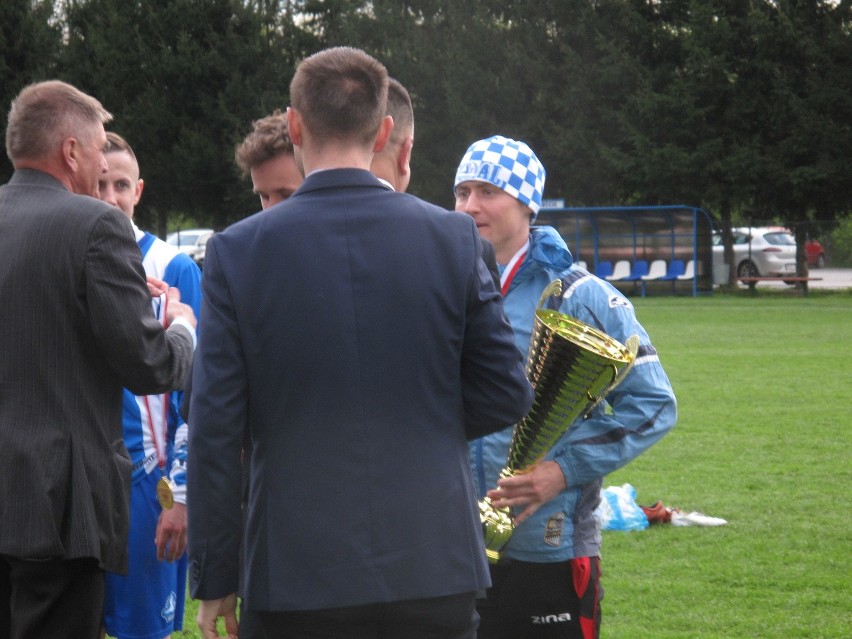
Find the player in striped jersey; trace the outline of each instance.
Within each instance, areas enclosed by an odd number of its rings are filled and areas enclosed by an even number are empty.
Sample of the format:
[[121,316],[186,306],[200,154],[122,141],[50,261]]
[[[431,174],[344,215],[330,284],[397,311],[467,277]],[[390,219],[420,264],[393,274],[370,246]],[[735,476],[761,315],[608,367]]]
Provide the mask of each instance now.
[[[160,639],[182,629],[186,588],[186,555],[187,522],[185,490],[187,426],[178,413],[181,392],[164,395],[137,397],[124,389],[123,427],[124,439],[133,464],[129,550],[130,562],[128,576],[107,573],[104,612],[104,630],[117,639]],[[201,298],[201,270],[190,257],[153,235],[137,228],[134,224],[146,274],[179,289],[182,302],[190,305],[198,317]],[[100,198],[122,210],[132,220],[144,187],[136,157],[128,143],[119,135],[109,132],[106,156],[109,169],[99,182]],[[157,488],[162,479],[167,482],[174,506],[167,509],[159,504]],[[154,311],[158,317],[165,317],[164,298],[153,300]]]

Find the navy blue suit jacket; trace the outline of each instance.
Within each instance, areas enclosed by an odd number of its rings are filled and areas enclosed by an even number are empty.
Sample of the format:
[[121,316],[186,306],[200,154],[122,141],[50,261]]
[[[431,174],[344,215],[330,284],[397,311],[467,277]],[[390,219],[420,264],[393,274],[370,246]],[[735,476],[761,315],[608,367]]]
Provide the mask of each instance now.
[[366,170],[338,169],[313,173],[289,200],[236,224],[210,239],[205,262],[200,334],[191,397],[188,487],[190,576],[194,598],[219,598],[237,589],[241,530],[240,459],[244,426],[249,429],[253,446],[244,538],[246,605],[251,610],[307,610],[447,595],[478,590],[489,585],[475,494],[469,467],[467,440],[507,427],[526,414],[533,398],[510,327],[503,316],[500,296],[480,257],[481,245],[472,218],[387,189]]

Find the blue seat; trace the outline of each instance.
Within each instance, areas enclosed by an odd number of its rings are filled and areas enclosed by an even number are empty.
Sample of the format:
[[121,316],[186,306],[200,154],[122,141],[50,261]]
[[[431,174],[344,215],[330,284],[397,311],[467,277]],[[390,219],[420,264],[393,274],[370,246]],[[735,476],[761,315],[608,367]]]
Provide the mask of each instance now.
[[600,278],[605,279],[608,275],[612,275],[613,269],[612,262],[608,261],[601,261],[596,264],[595,271],[595,275]]
[[632,266],[630,274],[627,277],[623,278],[628,281],[639,281],[641,277],[648,274],[649,267],[647,260],[637,260]]
[[643,276],[647,275],[649,268],[647,260],[636,260],[633,264],[629,275],[622,280],[633,282],[634,292],[635,293],[638,282],[640,282]]
[[642,284],[642,296],[645,297],[646,293],[646,281],[671,281],[673,293],[675,289],[675,284],[679,276],[683,275],[685,271],[685,266],[683,260],[673,259],[667,268],[664,260],[654,260],[648,273],[640,277]]
[[669,264],[666,274],[658,279],[667,281],[671,280],[675,280],[685,272],[685,265],[683,261],[684,260],[674,259]]

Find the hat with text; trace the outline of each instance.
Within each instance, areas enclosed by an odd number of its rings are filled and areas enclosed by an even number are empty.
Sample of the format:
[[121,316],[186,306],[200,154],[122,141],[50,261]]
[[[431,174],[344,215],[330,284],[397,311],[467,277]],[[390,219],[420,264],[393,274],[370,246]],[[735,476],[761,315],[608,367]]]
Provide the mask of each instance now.
[[546,173],[544,167],[530,147],[522,141],[517,141],[500,135],[496,135],[472,144],[467,150],[460,163],[455,176],[454,187],[462,182],[471,180],[491,183],[529,207],[533,211],[532,222],[537,217],[542,201]]

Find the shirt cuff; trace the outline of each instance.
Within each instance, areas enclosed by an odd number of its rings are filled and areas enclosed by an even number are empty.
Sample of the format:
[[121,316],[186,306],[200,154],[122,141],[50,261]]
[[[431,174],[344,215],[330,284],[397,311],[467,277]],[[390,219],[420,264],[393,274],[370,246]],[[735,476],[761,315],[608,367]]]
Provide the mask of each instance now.
[[193,352],[197,345],[197,338],[195,329],[192,326],[186,319],[179,317],[173,320],[170,324],[170,326],[179,325],[185,327],[189,332],[191,336],[193,345]]

